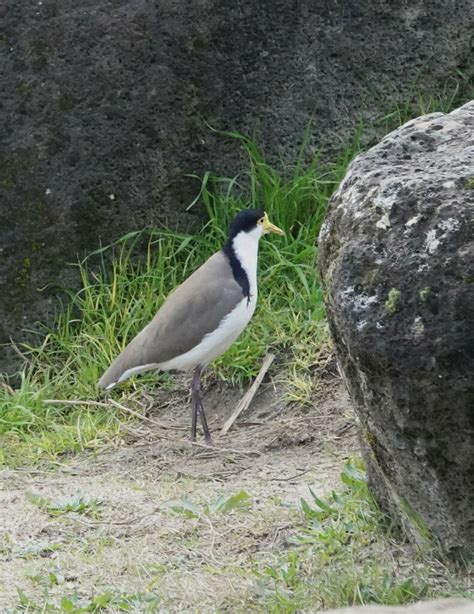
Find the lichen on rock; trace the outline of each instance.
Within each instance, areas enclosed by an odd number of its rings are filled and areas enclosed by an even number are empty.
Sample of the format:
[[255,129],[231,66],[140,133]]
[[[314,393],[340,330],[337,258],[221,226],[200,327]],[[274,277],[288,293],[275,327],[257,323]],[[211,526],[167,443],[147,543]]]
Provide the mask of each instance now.
[[400,290],[395,288],[391,288],[388,294],[388,298],[385,302],[385,308],[388,314],[392,315],[398,311],[400,307],[400,302],[401,294]]

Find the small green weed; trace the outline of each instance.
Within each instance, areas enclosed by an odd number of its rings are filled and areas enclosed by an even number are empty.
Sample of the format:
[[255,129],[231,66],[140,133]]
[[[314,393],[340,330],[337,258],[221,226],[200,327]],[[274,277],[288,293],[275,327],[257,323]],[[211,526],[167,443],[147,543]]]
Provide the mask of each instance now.
[[319,498],[310,488],[311,502],[301,499],[301,509],[308,523],[304,532],[296,537],[296,541],[316,549],[320,557],[327,560],[339,557],[345,558],[350,550],[363,546],[369,546],[375,535],[379,533],[386,519],[379,510],[367,487],[366,479],[360,461],[355,461],[346,464],[341,474],[341,480],[347,489],[341,493],[333,491],[325,500]]
[[214,502],[204,505],[201,509],[193,503],[187,500],[173,501],[168,503],[167,507],[169,507],[174,513],[181,514],[190,518],[198,518],[204,515],[210,515],[218,513],[226,514],[232,511],[247,510],[250,506],[250,496],[244,491],[240,491],[234,495],[220,495]]
[[53,595],[51,590],[54,585],[63,582],[60,578],[55,580],[48,577],[42,601],[28,597],[24,591],[17,589],[19,604],[19,611],[24,611],[32,613],[51,613],[74,614],[96,613],[106,611],[133,612],[140,612],[144,614],[153,614],[159,610],[160,600],[159,596],[153,593],[142,593],[117,595],[112,592],[101,593],[89,599],[84,599],[76,594],[59,596]]
[[289,553],[287,557],[277,566],[269,566],[263,571],[277,583],[282,583],[286,589],[293,589],[297,587],[300,582],[299,572],[300,568],[300,560],[297,552],[294,551]]
[[52,516],[56,516],[69,513],[81,514],[95,518],[99,518],[101,514],[102,501],[99,499],[83,495],[79,492],[72,496],[67,496],[55,501],[51,501],[37,494],[27,492],[25,496],[29,502],[35,505]]

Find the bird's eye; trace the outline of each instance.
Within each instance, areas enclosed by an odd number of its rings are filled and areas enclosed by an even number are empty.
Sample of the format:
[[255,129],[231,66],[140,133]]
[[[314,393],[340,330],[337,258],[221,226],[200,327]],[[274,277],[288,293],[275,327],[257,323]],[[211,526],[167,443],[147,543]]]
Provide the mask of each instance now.
[[264,218],[263,217],[259,219],[259,223],[262,224],[264,223]]

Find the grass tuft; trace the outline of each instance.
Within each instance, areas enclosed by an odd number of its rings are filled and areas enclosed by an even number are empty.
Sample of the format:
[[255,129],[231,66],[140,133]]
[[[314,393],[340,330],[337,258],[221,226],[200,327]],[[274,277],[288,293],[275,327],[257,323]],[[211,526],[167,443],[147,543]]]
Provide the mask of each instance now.
[[[4,444],[1,461],[15,464],[25,459],[54,458],[59,454],[101,446],[108,439],[120,441],[120,418],[115,409],[84,407],[79,401],[97,398],[96,382],[109,363],[153,316],[171,290],[223,245],[230,221],[237,212],[247,207],[264,207],[274,223],[286,230],[288,236],[264,238],[261,243],[260,263],[259,304],[251,324],[242,336],[212,367],[217,377],[233,384],[241,385],[257,374],[264,353],[270,349],[280,354],[287,374],[286,381],[294,380],[294,386],[288,385],[292,400],[307,401],[310,396],[309,374],[321,344],[326,338],[323,297],[316,272],[316,240],[329,198],[343,176],[349,160],[359,148],[357,142],[352,143],[344,158],[331,165],[320,165],[317,155],[310,166],[303,169],[299,161],[281,173],[268,166],[256,144],[240,135],[231,134],[240,141],[248,154],[249,170],[245,176],[225,179],[205,173],[200,190],[200,199],[206,209],[208,220],[196,235],[152,229],[129,233],[112,246],[102,248],[78,265],[83,286],[79,293],[69,293],[67,305],[57,318],[55,327],[44,331],[40,345],[26,347],[28,363],[15,390],[5,380],[0,390],[0,436]],[[170,376],[153,374],[140,377],[140,385],[171,385]],[[128,398],[136,385],[133,379],[112,394]],[[78,400],[77,404],[49,405],[47,399]],[[92,266],[92,256],[103,261],[100,267]]]

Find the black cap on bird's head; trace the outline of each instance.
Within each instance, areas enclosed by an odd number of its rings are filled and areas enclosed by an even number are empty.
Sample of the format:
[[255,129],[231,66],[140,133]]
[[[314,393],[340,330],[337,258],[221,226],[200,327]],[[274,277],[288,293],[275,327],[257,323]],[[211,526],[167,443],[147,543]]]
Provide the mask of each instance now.
[[248,209],[241,211],[235,216],[230,225],[228,238],[229,242],[242,231],[247,232],[251,232],[259,226],[262,226],[262,235],[273,231],[277,234],[284,235],[285,233],[279,228],[270,222],[266,213],[261,209]]

